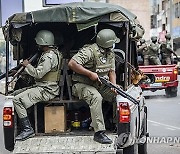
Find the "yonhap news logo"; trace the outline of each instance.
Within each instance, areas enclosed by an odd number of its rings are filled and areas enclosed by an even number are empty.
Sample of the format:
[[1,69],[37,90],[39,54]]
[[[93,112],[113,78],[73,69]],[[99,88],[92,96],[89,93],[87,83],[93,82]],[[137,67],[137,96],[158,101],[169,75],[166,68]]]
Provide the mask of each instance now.
[[147,143],[164,144],[172,143],[175,144],[180,143],[180,137],[172,137],[168,136],[170,137],[147,137],[146,139]]

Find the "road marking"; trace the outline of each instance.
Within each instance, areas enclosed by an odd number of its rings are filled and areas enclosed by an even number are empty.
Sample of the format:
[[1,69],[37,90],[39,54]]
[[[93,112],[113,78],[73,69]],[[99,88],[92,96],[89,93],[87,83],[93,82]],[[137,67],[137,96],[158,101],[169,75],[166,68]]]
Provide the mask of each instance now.
[[159,124],[151,124],[154,126],[159,126]]
[[175,129],[179,129],[180,131],[180,128],[178,127],[172,126],[165,124],[154,121],[150,120],[147,121],[155,124],[157,124],[168,127],[169,128]]
[[177,129],[169,128],[170,127],[166,128],[166,129],[171,130],[173,130],[173,131]]

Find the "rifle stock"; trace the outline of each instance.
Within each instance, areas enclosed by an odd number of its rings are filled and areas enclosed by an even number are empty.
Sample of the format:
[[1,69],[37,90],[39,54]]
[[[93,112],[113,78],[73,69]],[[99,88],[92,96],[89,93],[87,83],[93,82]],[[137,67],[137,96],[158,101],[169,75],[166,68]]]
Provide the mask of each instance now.
[[[19,65],[15,67],[10,70],[9,70],[8,74],[9,74],[10,77],[13,70],[18,70],[22,65],[20,63]],[[6,73],[4,73],[0,75],[0,80],[6,77]]]
[[4,73],[0,75],[0,80],[4,78],[5,78],[6,74],[7,73]]

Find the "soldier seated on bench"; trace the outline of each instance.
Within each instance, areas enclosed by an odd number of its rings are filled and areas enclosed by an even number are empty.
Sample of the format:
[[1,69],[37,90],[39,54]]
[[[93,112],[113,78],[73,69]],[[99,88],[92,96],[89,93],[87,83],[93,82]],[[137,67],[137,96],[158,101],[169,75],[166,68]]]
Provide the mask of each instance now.
[[99,82],[98,76],[102,76],[108,79],[114,84],[116,84],[115,63],[115,55],[113,50],[115,43],[119,43],[119,39],[114,32],[110,29],[103,29],[97,34],[96,43],[89,45],[85,45],[78,53],[73,56],[68,65],[70,69],[71,69],[76,73],[72,77],[72,79],[75,83],[72,88],[73,95],[78,97],[83,100],[87,102],[90,108],[92,123],[95,132],[94,137],[94,141],[104,144],[111,144],[112,140],[105,135],[105,127],[104,120],[102,112],[102,99],[111,102],[116,102],[116,92],[107,87]]
[[38,62],[38,63],[37,67],[33,67],[29,62],[28,60],[23,60],[22,64],[25,68],[25,72],[34,77],[36,82],[34,86],[23,88],[19,90],[18,90],[13,93],[15,97],[13,99],[14,106],[20,120],[22,126],[20,127],[23,129],[20,134],[16,137],[16,140],[25,140],[30,137],[34,136],[34,131],[32,127],[31,126],[27,113],[26,109],[39,102],[43,101],[47,101],[51,99],[52,99],[59,94],[59,86],[58,84],[62,59],[62,55],[58,50],[53,47],[54,45],[54,37],[53,33],[47,30],[42,30],[37,33],[35,40],[39,48],[42,52],[42,54]]

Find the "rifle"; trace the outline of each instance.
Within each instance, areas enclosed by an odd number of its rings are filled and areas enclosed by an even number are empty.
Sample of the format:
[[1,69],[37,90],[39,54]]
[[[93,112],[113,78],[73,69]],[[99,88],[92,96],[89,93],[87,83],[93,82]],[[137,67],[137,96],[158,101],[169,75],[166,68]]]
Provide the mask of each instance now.
[[120,88],[115,85],[111,82],[103,77],[99,77],[100,81],[107,86],[111,88],[112,88],[116,89],[117,93],[125,98],[126,98],[132,102],[137,105],[139,105],[139,101],[134,98],[130,95],[125,92]]
[[[11,81],[8,82],[8,86],[19,74],[21,74],[25,68],[25,66],[22,66],[21,64],[21,66],[15,74],[11,80]],[[28,60],[29,62],[30,63],[34,61],[34,60],[38,58],[40,53],[38,52]]]
[[[18,70],[22,65],[20,63],[19,65],[15,67],[10,70],[9,71],[8,73],[10,77],[13,73],[13,71]],[[0,80],[6,77],[6,73],[4,73],[0,75]]]

